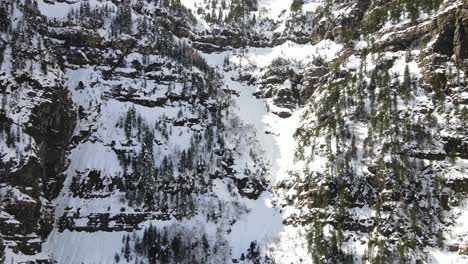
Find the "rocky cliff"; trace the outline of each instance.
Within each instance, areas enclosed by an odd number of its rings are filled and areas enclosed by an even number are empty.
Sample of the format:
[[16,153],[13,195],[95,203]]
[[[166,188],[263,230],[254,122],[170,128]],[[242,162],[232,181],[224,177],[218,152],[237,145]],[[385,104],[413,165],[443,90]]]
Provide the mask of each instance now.
[[0,262],[10,263],[463,263],[468,261],[467,192],[468,129],[467,53],[468,2],[453,0],[384,1],[374,0],[174,0],[170,1],[42,0],[7,1],[0,3],[0,91],[2,102],[0,116]]

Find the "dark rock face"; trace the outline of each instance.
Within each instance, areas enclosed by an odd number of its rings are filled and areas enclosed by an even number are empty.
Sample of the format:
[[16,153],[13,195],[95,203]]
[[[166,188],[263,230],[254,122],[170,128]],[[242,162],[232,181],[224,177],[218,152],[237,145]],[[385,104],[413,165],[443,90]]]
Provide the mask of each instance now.
[[266,190],[267,183],[266,183],[254,178],[250,178],[246,177],[246,178],[239,179],[235,179],[235,180],[239,193],[244,197],[255,200],[256,199]]
[[266,68],[258,80],[256,80],[257,89],[254,95],[258,98],[271,98],[273,102],[273,105],[279,107],[279,109],[273,109],[272,112],[283,118],[287,118],[292,115],[291,110],[297,107],[301,102],[299,94],[300,87],[302,83],[302,74],[294,70],[290,62],[282,58],[277,58]]
[[61,189],[64,178],[62,173],[66,164],[65,156],[70,137],[73,131],[75,122],[75,114],[67,90],[63,87],[44,87],[38,82],[28,76],[22,76],[16,80],[18,85],[25,84],[35,89],[48,91],[44,103],[37,105],[32,111],[29,124],[24,124],[27,134],[34,138],[39,146],[37,158],[32,158],[18,170],[7,172],[0,179],[0,184],[6,184],[14,187],[31,198],[25,199],[3,198],[5,212],[13,216],[15,221],[0,219],[0,232],[5,240],[17,242],[17,249],[25,254],[34,254],[40,251],[42,242],[52,230],[54,217],[53,208],[49,201],[56,197]]
[[127,96],[119,96],[114,98],[122,102],[132,102],[132,103],[144,106],[151,107],[160,107],[164,106],[168,99],[167,97],[164,97],[153,100],[139,99],[140,98],[134,96],[130,96],[126,95]]
[[[284,199],[300,208],[300,213],[291,216],[285,220],[285,224],[310,226],[312,236],[316,226],[330,225],[339,233],[346,229],[345,241],[357,241],[362,234],[380,234],[379,242],[387,250],[411,235],[414,243],[409,250],[422,253],[429,247],[440,247],[445,251],[445,237],[446,232],[464,241],[463,235],[449,231],[455,222],[444,217],[445,213],[451,214],[455,208],[461,206],[460,200],[466,200],[467,184],[464,162],[467,158],[466,114],[461,114],[459,109],[466,111],[465,105],[466,81],[464,77],[457,79],[466,69],[466,54],[459,47],[466,49],[466,8],[460,2],[446,3],[434,12],[434,17],[416,19],[410,23],[397,23],[392,27],[379,26],[369,33],[362,33],[370,29],[356,30],[372,39],[365,47],[349,44],[346,40],[347,25],[339,26],[340,21],[355,27],[362,27],[376,19],[370,15],[379,7],[369,1],[362,1],[362,7],[356,7],[356,1],[333,1],[341,8],[351,7],[346,18],[331,18],[317,15],[312,40],[313,44],[327,37],[344,44],[344,48],[331,63],[311,62],[304,72],[303,84],[300,95],[302,100],[309,100],[310,118],[302,119],[306,124],[297,130],[298,149],[300,159],[316,162],[327,155],[329,167],[335,168],[338,173],[324,171],[329,176],[315,173],[317,169],[308,170],[287,184],[274,186],[296,191],[294,195],[290,195]],[[411,88],[411,99],[418,103],[417,109],[412,109],[407,102],[401,107],[394,107],[390,112],[399,117],[388,122],[380,131],[391,134],[394,126],[398,144],[386,144],[384,139],[370,140],[375,134],[365,136],[363,146],[389,154],[385,157],[371,154],[362,159],[353,157],[353,132],[346,128],[349,123],[360,123],[374,133],[371,116],[380,111],[390,99],[390,94],[384,95],[383,90],[388,89],[398,97],[404,91],[396,89],[401,83],[393,83],[396,76],[390,76],[389,86],[384,87],[373,81],[373,74],[396,68],[397,58],[407,64],[411,62],[421,73],[419,77],[409,76],[406,81],[406,86]],[[354,111],[359,104],[359,91],[381,98],[373,111],[357,111],[350,115],[345,114],[348,100],[352,101]],[[377,61],[374,68],[367,72],[347,65],[347,60],[351,55],[364,61],[369,54],[389,57]],[[317,144],[317,134],[321,133],[320,140],[330,140],[329,130],[340,126],[340,121],[343,126],[341,132],[332,132],[331,140],[343,141],[336,150]],[[422,119],[438,115],[454,120],[446,123],[432,119],[427,123],[419,124],[412,115]],[[345,160],[359,160],[361,173],[354,173]],[[449,249],[461,255],[466,254],[465,247],[453,244]],[[413,94],[418,88],[431,99],[422,100]],[[356,88],[359,84],[366,88],[353,90],[352,95],[344,95],[344,91],[350,87]],[[322,258],[335,263],[334,257],[338,255],[324,253]],[[312,149],[313,154],[301,153],[303,146]],[[370,79],[360,83],[362,71]],[[403,120],[409,120],[411,128],[403,128]],[[402,130],[418,137],[402,137]],[[436,223],[438,231],[428,227]],[[425,263],[416,257],[410,261]],[[444,108],[444,104],[451,104],[451,108]],[[328,107],[330,102],[339,106]],[[346,115],[344,119],[333,115]],[[343,87],[340,83],[343,79],[346,83]]]
[[55,31],[50,31],[50,36],[56,39],[60,40],[65,41],[64,46],[67,47],[73,46],[78,47],[83,47],[102,48],[104,47],[103,43],[104,39],[95,32],[91,30],[85,29],[65,29],[67,30]]
[[[454,52],[456,46],[459,54],[462,43],[466,43],[466,37],[463,33],[465,28],[459,25],[461,23],[456,21],[462,21],[464,17],[457,18],[457,13],[462,13],[461,8],[452,8],[446,12],[440,13],[437,18],[429,23],[420,24],[407,28],[399,30],[398,28],[387,32],[383,32],[383,34],[388,34],[384,40],[379,40],[375,43],[379,49],[386,50],[401,50],[409,46],[415,46],[424,47],[432,36],[437,36],[437,38],[433,45],[431,50],[444,55],[451,56]],[[457,33],[455,36],[455,31],[457,28]]]
[[204,32],[192,35],[193,47],[201,51],[209,53],[215,52],[219,52],[236,48],[247,47],[247,46],[254,47],[267,47],[271,45],[269,39],[261,35],[258,35],[252,32],[247,31],[246,33],[242,32],[238,29],[231,28],[227,28],[220,31]]
[[459,11],[454,34],[454,52],[458,61],[462,63],[464,60],[468,59],[468,10],[465,8]]
[[47,199],[51,200],[57,196],[62,187],[63,179],[61,175],[64,169],[65,163],[65,155],[75,124],[76,115],[73,108],[71,99],[69,98],[67,90],[61,87],[51,94],[50,103],[42,104],[33,110],[33,116],[31,119],[30,133],[42,147],[39,151],[43,154],[41,158],[42,176],[44,187],[44,193]]
[[311,27],[313,24],[313,17],[306,14],[302,14],[302,12],[298,13],[293,13],[290,18],[288,18],[285,24],[285,30],[280,33],[274,33],[271,42],[273,46],[280,45],[284,43],[289,40],[300,44],[306,44],[310,42],[312,37],[310,33],[312,29]]
[[303,87],[300,92],[300,101],[305,103],[311,96],[314,92],[315,90],[320,84],[321,79],[329,72],[329,69],[325,66],[323,62],[319,62],[315,63],[312,63],[306,70]]
[[142,228],[140,224],[149,220],[157,220],[166,221],[171,219],[171,215],[164,213],[157,214],[147,213],[129,213],[113,214],[107,213],[93,214],[86,216],[75,215],[78,213],[66,213],[58,219],[58,228],[59,232],[63,232],[65,230],[83,232],[96,232],[100,231],[109,232],[116,232],[123,231],[130,232],[135,230],[139,230]]
[[468,194],[468,179],[466,178],[460,178],[456,179],[453,179],[448,181],[447,184],[451,189],[458,193],[467,194]]
[[319,7],[313,19],[312,24],[313,26],[310,39],[311,43],[315,44],[325,39],[333,40],[339,42],[345,42],[350,39],[356,33],[356,29],[362,27],[364,16],[370,5],[371,1],[369,0],[360,0],[358,1],[335,1],[335,3],[338,7],[337,10],[350,10],[348,14],[344,15],[338,15],[338,17],[331,18],[327,12],[330,12],[323,7]]
[[468,159],[468,142],[465,137],[461,135],[457,137],[443,137],[444,143],[444,148],[448,156],[457,157],[464,159]]
[[458,246],[458,253],[462,255],[468,255],[468,243],[464,242],[464,243]]

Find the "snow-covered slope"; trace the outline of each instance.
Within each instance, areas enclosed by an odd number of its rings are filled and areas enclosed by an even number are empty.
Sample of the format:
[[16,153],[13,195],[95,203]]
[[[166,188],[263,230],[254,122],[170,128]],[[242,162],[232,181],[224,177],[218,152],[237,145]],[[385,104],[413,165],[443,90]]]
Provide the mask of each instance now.
[[461,1],[281,0],[142,1],[74,0],[6,0],[0,4],[0,90],[2,98],[0,117],[0,259],[8,263],[424,263],[468,263],[467,192],[467,67],[466,6]]

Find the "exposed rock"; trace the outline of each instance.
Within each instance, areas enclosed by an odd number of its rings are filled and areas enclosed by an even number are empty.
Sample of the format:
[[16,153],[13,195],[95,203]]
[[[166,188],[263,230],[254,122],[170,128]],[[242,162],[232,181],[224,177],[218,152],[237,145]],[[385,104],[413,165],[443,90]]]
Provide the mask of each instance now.
[[456,28],[454,34],[454,43],[453,41],[454,48],[454,52],[456,59],[459,63],[465,63],[464,60],[468,59],[468,9],[464,8],[459,10],[458,17],[456,23]]
[[7,184],[13,186],[12,192],[20,192],[27,199],[3,198],[4,211],[14,217],[13,227],[8,221],[2,223],[7,225],[1,228],[2,232],[8,231],[9,226],[18,231],[4,238],[16,242],[17,249],[26,254],[34,254],[40,252],[42,242],[52,230],[53,218],[52,208],[48,202],[56,197],[62,187],[63,179],[62,173],[65,167],[65,156],[70,137],[73,131],[75,122],[75,116],[70,98],[66,89],[62,86],[55,87],[45,86],[35,79],[27,75],[20,75],[15,80],[19,88],[23,85],[39,91],[45,91],[42,103],[38,103],[31,111],[28,124],[24,124],[26,133],[32,137],[39,147],[37,158],[32,157],[18,169],[13,171],[7,171],[0,179],[0,184]]
[[259,181],[258,179],[246,177],[247,178],[238,179],[236,178],[235,180],[239,193],[243,196],[253,200],[258,199],[258,198],[266,189],[267,184],[264,182]]
[[467,241],[463,242],[463,243],[459,245],[458,252],[459,254],[464,255],[468,255],[468,242]]
[[105,47],[104,40],[99,34],[92,30],[84,29],[80,29],[66,28],[68,29],[53,30],[49,31],[50,36],[57,39],[65,41],[65,47],[89,47],[101,49]]

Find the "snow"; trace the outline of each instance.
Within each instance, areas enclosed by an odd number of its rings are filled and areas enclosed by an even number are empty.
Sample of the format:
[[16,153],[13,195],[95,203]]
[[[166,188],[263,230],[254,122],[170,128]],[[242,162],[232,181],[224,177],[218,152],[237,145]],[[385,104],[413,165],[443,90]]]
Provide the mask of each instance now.
[[[293,160],[295,148],[293,134],[298,126],[302,111],[295,111],[291,117],[285,119],[271,113],[272,104],[267,100],[259,100],[252,95],[257,87],[247,85],[236,81],[237,71],[224,72],[225,86],[238,92],[239,96],[236,100],[236,115],[247,125],[254,127],[261,147],[270,163],[269,172],[272,185],[289,178],[288,171],[300,168]],[[283,226],[283,220],[294,212],[293,208],[280,210],[272,205],[273,195],[267,191],[257,201],[245,201],[250,213],[240,219],[233,227],[228,240],[231,242],[233,257],[239,256],[249,245],[251,241],[256,241],[280,263],[292,262],[297,263],[309,259],[305,238],[304,229],[300,227]],[[331,43],[323,43],[314,48],[310,45],[300,45],[290,42],[273,48],[250,48],[244,59],[248,61],[247,65],[252,64],[262,68],[268,65],[275,58],[279,56],[302,61],[307,58],[303,55],[306,50],[312,55],[322,47],[331,51],[323,55],[330,56],[339,48]],[[203,54],[210,65],[221,67],[224,57],[229,56],[232,62],[240,63],[242,59],[236,58],[230,51],[216,54]]]
[[366,41],[360,40],[361,41],[357,41],[355,44],[355,45],[354,49],[357,50],[362,50],[368,48],[368,43]]
[[[60,233],[55,228],[50,235],[44,246],[46,250],[54,248],[50,251],[51,257],[57,261],[57,263],[68,263],[72,264],[87,263],[91,264],[106,263],[114,263],[114,257],[115,253],[120,252],[122,245],[122,240],[123,234],[120,232],[104,232],[100,231],[95,233],[81,232],[71,232],[67,230]],[[99,240],[95,238],[99,236]]]
[[304,3],[302,8],[303,12],[315,12],[317,9],[318,8],[323,5],[323,2],[320,0],[311,0],[313,1]]
[[349,15],[353,10],[353,7],[351,6],[349,6],[343,9],[334,10],[332,13],[332,15],[335,17],[333,18],[345,17]]
[[[292,168],[294,153],[293,134],[297,125],[300,113],[296,113],[288,119],[283,119],[272,113],[268,113],[264,103],[255,102],[256,98],[252,96],[254,89],[253,87],[236,87],[233,82],[228,86],[235,89],[240,89],[240,97],[238,103],[239,108],[238,114],[243,121],[255,126],[262,147],[271,162],[270,172],[273,184],[278,182],[288,177],[288,170]],[[246,205],[251,209],[251,213],[241,222],[234,225],[230,241],[236,241],[233,245],[233,253],[241,252],[248,247],[247,241],[267,241],[266,247],[276,239],[289,239],[286,241],[281,241],[280,245],[285,246],[292,243],[300,243],[301,239],[294,237],[294,241],[287,237],[294,234],[293,230],[287,232],[282,223],[285,217],[284,215],[279,213],[277,208],[273,208],[271,204],[271,194],[264,194],[257,200]],[[283,251],[279,250],[274,252],[278,261],[287,260],[296,263],[300,258],[304,258],[307,252],[299,252],[297,247],[295,251]],[[274,134],[266,134],[265,131],[270,131]]]
[[86,142],[81,144],[74,150],[70,156],[72,163],[69,171],[83,171],[88,168],[92,168],[106,172],[112,175],[118,174],[121,170],[120,169],[120,164],[115,153],[108,148],[97,142],[94,143],[90,142]]
[[[397,74],[395,75],[399,76],[400,82],[403,82],[404,78],[404,72],[407,66],[412,77],[418,79],[421,77],[421,71],[417,63],[414,59],[410,61],[407,64],[406,60],[405,53],[404,51],[401,51],[397,53],[389,53],[388,57],[389,56],[392,56],[393,58],[397,58],[394,63],[392,68],[390,70],[390,74],[392,75]],[[413,58],[419,56],[419,50],[414,50],[410,52]]]
[[[233,114],[242,124],[227,129],[239,128],[239,134],[226,139],[226,145],[239,152],[235,165],[236,177],[243,177],[242,171],[246,165],[250,168],[258,165],[246,157],[248,149],[255,148],[267,162],[269,187],[258,199],[252,200],[232,194],[224,179],[214,179],[212,193],[201,198],[204,208],[217,207],[216,201],[222,201],[226,206],[226,217],[220,224],[208,223],[202,212],[189,219],[163,221],[149,220],[139,224],[142,229],[134,232],[141,235],[143,228],[151,224],[161,228],[173,225],[189,230],[204,229],[213,242],[219,230],[230,229],[225,236],[229,243],[231,258],[239,258],[247,249],[252,241],[258,241],[261,248],[272,256],[279,263],[311,263],[307,242],[307,227],[284,225],[283,221],[290,216],[300,213],[294,206],[278,207],[275,203],[282,197],[293,196],[294,190],[287,190],[283,193],[275,193],[275,185],[286,180],[291,180],[291,172],[302,170],[305,164],[294,161],[295,145],[294,133],[300,125],[313,126],[316,120],[307,120],[310,124],[300,123],[306,108],[287,109],[293,116],[282,119],[273,112],[286,110],[274,106],[271,99],[259,99],[252,95],[257,88],[238,81],[239,71],[231,70],[223,73],[224,87],[236,91],[239,97],[233,96]],[[109,95],[115,86],[130,87],[136,90],[135,94],[147,100],[154,100],[164,97],[168,90],[167,84],[149,81],[144,83],[139,78],[133,79],[125,76],[136,71],[129,66],[133,60],[143,61],[143,56],[135,52],[124,56],[125,66],[116,69],[118,77],[105,80],[101,76],[106,67],[69,67],[66,72],[71,93],[76,107],[82,107],[88,116],[79,120],[74,134],[78,136],[81,131],[89,131],[91,135],[69,151],[70,162],[66,171],[65,187],[56,200],[56,220],[64,214],[80,208],[79,213],[84,216],[76,219],[75,224],[85,226],[88,222],[87,215],[105,212],[116,216],[123,208],[128,214],[137,212],[123,201],[123,193],[115,191],[104,197],[85,199],[73,196],[68,188],[74,176],[86,175],[92,169],[101,171],[105,177],[120,177],[124,171],[113,148],[124,148],[127,139],[121,129],[115,129],[118,123],[133,106],[143,123],[151,127],[158,121],[171,121],[198,116],[187,110],[187,104],[169,102],[162,107],[146,107],[116,100]],[[295,43],[291,41],[272,47],[258,48],[248,47],[244,56],[235,55],[239,50],[203,55],[210,65],[222,70],[224,58],[229,55],[230,61],[257,77],[277,58],[285,58],[299,71],[315,58],[320,57],[328,62],[333,60],[344,47],[330,40],[324,40],[315,45]],[[100,232],[90,233],[65,230],[61,233],[55,228],[44,245],[45,252],[60,263],[114,263],[114,255],[122,247],[122,238],[127,232]],[[171,127],[172,133],[163,143],[163,147],[155,147],[155,162],[159,165],[163,156],[177,153],[190,145],[191,135],[204,131],[206,127],[202,124],[196,124],[189,128]],[[278,32],[285,28],[280,19],[287,19],[292,0],[259,0],[260,15],[279,21]],[[415,60],[406,61],[405,52],[387,52],[382,59],[395,62],[390,70],[402,80],[407,65],[414,78],[421,78],[421,71]],[[39,10],[50,18],[63,19],[70,8],[79,8],[80,1],[70,4],[59,2],[52,4],[39,0]],[[436,249],[430,249],[430,253],[436,263],[465,263],[466,259],[455,253],[442,252]],[[366,124],[346,122],[353,127],[357,145],[361,147],[368,133]],[[454,233],[466,233],[467,214],[463,206],[457,211],[458,217],[453,229]],[[357,219],[371,219],[373,212],[367,205],[361,208],[352,208],[349,213]],[[327,158],[319,155],[307,165],[314,171],[321,171],[325,169]],[[355,71],[360,68],[361,59],[353,54],[342,67]],[[352,247],[357,254],[363,254],[366,246],[358,244],[369,239],[363,235],[357,243],[350,242],[345,245]],[[197,19],[196,31],[201,32],[212,28],[198,14],[194,14]],[[305,1],[303,12],[313,12],[321,5],[322,1]],[[199,6],[203,6],[202,1],[182,0],[183,4],[193,11]],[[15,188],[12,193],[19,200],[36,202]],[[333,10],[334,17],[346,16],[352,9]],[[367,49],[368,42],[358,41],[353,48],[357,51]],[[464,171],[450,171],[449,176],[458,178],[467,176]],[[154,75],[168,75],[172,73],[164,67],[162,70],[148,73]],[[328,224],[324,228],[325,237],[330,237],[334,228]],[[362,159],[362,148],[358,148],[355,168]],[[178,94],[183,87],[176,82],[171,92]],[[1,68],[8,72],[10,68],[9,60],[5,60]],[[371,58],[374,54],[367,56],[369,70],[375,66]],[[160,56],[150,55],[149,63],[160,60]],[[141,144],[134,141],[130,147],[139,151]],[[76,89],[81,81],[89,89]],[[457,166],[467,167],[463,161],[457,160]],[[229,219],[237,220],[230,226],[225,226]],[[416,49],[410,54],[415,57],[420,54]],[[324,143],[322,138],[317,138],[317,145]],[[99,5],[101,1],[91,1],[91,5]],[[4,195],[7,190],[1,187],[0,195]],[[292,86],[287,80],[282,87]],[[116,221],[111,221],[110,227],[116,226]],[[7,58],[12,49],[6,48]],[[365,168],[356,174],[363,175]],[[13,218],[8,223],[16,223]],[[183,110],[181,117],[178,110]]]
[[37,254],[29,255],[22,254],[21,252],[15,252],[9,247],[8,246],[5,250],[5,260],[11,261],[11,263],[29,263],[43,260],[46,261],[50,258],[49,257],[46,253],[42,252]]
[[[270,48],[249,48],[247,56],[241,59],[233,58],[233,62],[242,64],[243,65],[247,64],[247,65],[251,64],[259,68],[263,68],[271,64],[272,61],[277,58],[286,58],[293,61],[306,63],[310,61],[315,57],[322,57],[325,61],[329,61],[334,58],[337,53],[343,48],[343,46],[332,41],[328,40],[323,40],[316,45],[306,44],[298,44],[291,41],[287,41],[280,45]],[[223,57],[220,57],[216,54],[210,54],[206,56],[210,62],[211,57],[218,57],[217,59],[222,61]]]
[[276,19],[284,12],[289,12],[291,4],[292,4],[293,0],[259,0],[258,3],[259,10],[262,17],[268,17],[275,20]]
[[[38,8],[41,13],[49,18],[61,20],[66,18],[70,10],[73,9],[76,11],[80,11],[81,0],[54,1],[56,2],[52,3],[48,1],[42,0],[37,0]],[[90,7],[93,8],[98,6],[101,7],[107,5],[115,7],[112,1],[104,0],[105,1],[99,0],[89,0]]]
[[68,11],[72,9],[79,10],[80,4],[79,0],[72,4],[65,2],[56,2],[52,4],[48,3],[43,0],[39,0],[37,1],[39,10],[41,14],[45,15],[49,18],[53,18],[60,19],[66,18]]
[[198,14],[197,9],[199,7],[203,7],[203,10],[206,5],[206,1],[194,0],[181,0],[182,5],[183,5],[190,10],[191,10],[197,21],[197,22],[194,29],[198,32],[203,32],[211,30],[212,27],[208,24],[208,22],[203,19],[203,15]]
[[434,248],[429,248],[430,263],[439,264],[464,264],[468,263],[468,257],[466,256],[461,255],[456,252],[441,251],[440,249]]
[[19,201],[33,203],[38,203],[28,195],[22,192],[18,189],[10,186],[5,186],[7,187],[0,187],[0,198],[3,198],[10,199],[14,201]]
[[315,45],[307,44],[298,44],[289,40],[282,44],[271,48],[256,48],[252,47],[248,48],[246,56],[241,58],[235,57],[232,52],[205,54],[207,61],[212,65],[222,65],[225,56],[231,56],[233,62],[245,66],[253,65],[254,67],[263,68],[271,64],[274,59],[283,58],[299,63],[305,64],[317,57],[321,57],[326,61],[332,60],[338,52],[342,50],[343,46],[330,40],[323,40]]
[[347,68],[351,70],[358,70],[360,66],[361,62],[360,58],[355,55],[351,55],[347,60],[348,60],[348,63],[347,63],[345,68]]

